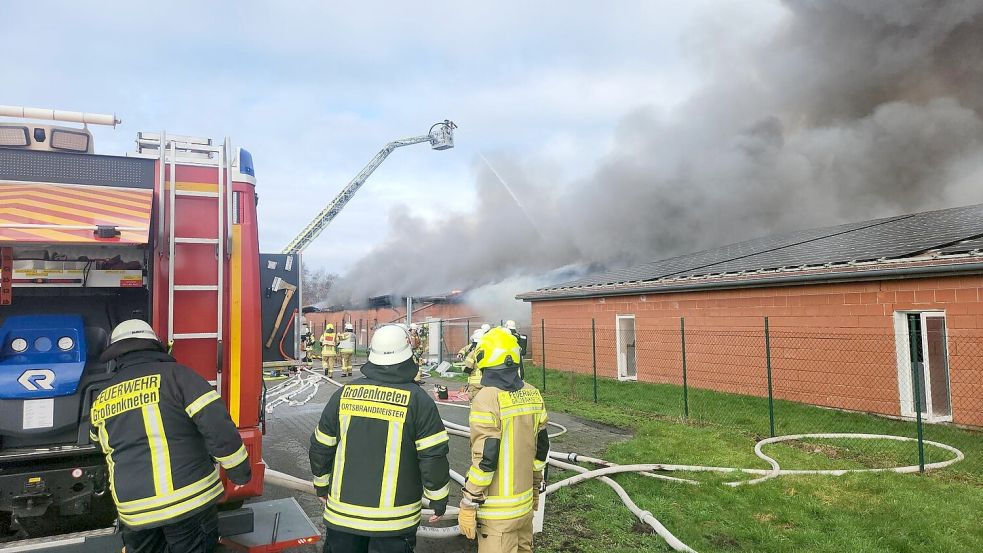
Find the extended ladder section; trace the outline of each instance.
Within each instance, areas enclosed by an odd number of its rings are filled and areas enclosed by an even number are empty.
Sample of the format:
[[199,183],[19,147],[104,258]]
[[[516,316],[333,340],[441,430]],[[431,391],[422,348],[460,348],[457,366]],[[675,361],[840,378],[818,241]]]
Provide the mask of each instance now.
[[[167,300],[167,339],[169,344],[187,340],[215,340],[217,353],[216,380],[211,383],[221,390],[221,372],[225,287],[225,263],[230,253],[231,196],[232,158],[228,138],[220,145],[213,145],[210,139],[161,134],[141,133],[137,141],[142,153],[156,146],[159,162],[159,180],[162,192],[158,208],[158,238],[164,240],[168,257]],[[200,311],[200,305],[204,302],[203,292],[216,303],[215,326],[195,332],[175,332],[176,318]],[[187,186],[177,180],[178,166],[183,164],[212,167],[216,170],[215,186]],[[178,213],[188,209],[197,216],[201,211],[202,202],[207,202],[214,216],[214,234],[200,221],[194,225],[194,235],[178,235],[178,229],[190,226],[178,224]],[[215,270],[210,275],[200,269],[201,255],[194,255],[194,250],[213,245],[215,256]],[[200,281],[188,282],[189,277]],[[166,192],[167,201],[162,201]]]

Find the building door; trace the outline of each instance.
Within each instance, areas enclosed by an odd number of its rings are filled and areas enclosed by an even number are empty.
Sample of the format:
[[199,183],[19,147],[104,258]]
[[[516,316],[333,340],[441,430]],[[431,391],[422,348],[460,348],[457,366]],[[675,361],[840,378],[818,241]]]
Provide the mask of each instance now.
[[626,380],[635,380],[637,377],[636,364],[636,341],[635,322],[634,315],[618,315],[616,318],[618,371],[619,379]]
[[920,313],[906,313],[904,318],[906,359],[907,370],[899,372],[902,395],[902,415],[915,416],[915,383],[912,378],[916,378],[922,415],[929,421],[951,421],[950,380],[947,347],[945,317],[942,312],[924,312]]

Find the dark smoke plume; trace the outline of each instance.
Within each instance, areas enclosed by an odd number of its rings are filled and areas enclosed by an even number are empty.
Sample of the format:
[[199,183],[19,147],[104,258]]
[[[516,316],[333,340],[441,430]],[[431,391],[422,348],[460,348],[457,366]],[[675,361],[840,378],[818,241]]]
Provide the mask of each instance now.
[[345,301],[382,293],[428,293],[500,283],[495,290],[524,291],[537,282],[528,278],[561,266],[594,263],[612,266],[648,261],[776,232],[966,204],[983,202],[983,13],[983,0],[792,0],[785,3],[787,16],[771,37],[737,48],[716,46],[722,42],[711,36],[700,43],[701,58],[712,69],[706,86],[679,109],[666,116],[644,107],[626,115],[618,127],[614,152],[589,177],[556,190],[548,173],[530,160],[491,159],[537,222],[531,225],[493,173],[478,160],[479,204],[474,213],[452,215],[434,226],[403,210],[392,214],[388,240],[361,260],[336,286],[336,300]]

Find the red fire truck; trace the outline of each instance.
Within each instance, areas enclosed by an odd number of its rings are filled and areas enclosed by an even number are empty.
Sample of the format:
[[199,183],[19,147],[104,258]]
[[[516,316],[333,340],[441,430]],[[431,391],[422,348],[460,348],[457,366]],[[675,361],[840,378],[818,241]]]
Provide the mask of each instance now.
[[[129,318],[147,319],[180,362],[195,369],[219,391],[247,447],[253,475],[250,484],[234,490],[227,482],[222,527],[225,546],[244,551],[280,551],[289,546],[316,541],[318,533],[294,501],[238,503],[264,494],[261,421],[263,416],[262,345],[256,182],[251,154],[229,142],[160,133],[138,133],[136,152],[123,157],[94,154],[89,124],[119,124],[115,116],[0,106],[0,115],[21,120],[0,122],[0,553],[12,544],[22,548],[32,543],[52,551],[109,551],[115,547],[111,523],[115,519],[103,455],[88,439],[88,408],[115,367],[98,362],[113,326]],[[36,120],[82,123],[82,127],[39,124]]]

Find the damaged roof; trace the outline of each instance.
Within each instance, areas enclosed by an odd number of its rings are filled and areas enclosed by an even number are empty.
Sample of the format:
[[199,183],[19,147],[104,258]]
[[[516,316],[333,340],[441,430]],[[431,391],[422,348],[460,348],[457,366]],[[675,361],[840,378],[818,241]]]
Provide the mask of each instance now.
[[981,271],[975,264],[983,261],[983,204],[979,204],[766,236],[716,248],[602,273],[520,294],[517,298],[529,301],[548,299],[678,291],[698,288],[762,286],[819,280],[825,275],[830,280],[869,278],[886,270],[897,272],[899,277],[910,273],[946,270],[952,272]]

